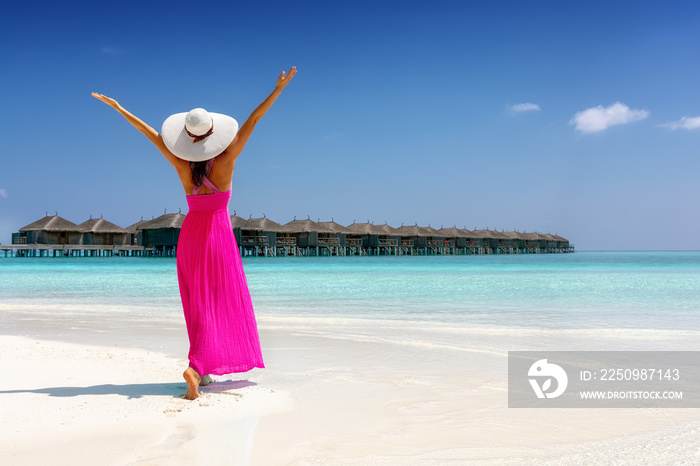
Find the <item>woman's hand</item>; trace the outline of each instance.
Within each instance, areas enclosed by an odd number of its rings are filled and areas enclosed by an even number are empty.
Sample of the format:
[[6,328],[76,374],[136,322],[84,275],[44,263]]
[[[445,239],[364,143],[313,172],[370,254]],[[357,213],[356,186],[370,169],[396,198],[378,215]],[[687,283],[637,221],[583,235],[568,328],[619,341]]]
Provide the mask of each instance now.
[[224,153],[224,157],[222,162],[228,161],[232,169],[235,161],[245,145],[257,123],[266,113],[281,93],[284,88],[290,81],[296,73],[296,67],[292,67],[288,74],[285,77],[285,72],[283,71],[277,81],[275,90],[255,109],[239,129],[234,139]]
[[116,100],[113,99],[98,93],[92,92],[92,96],[118,110],[119,106],[119,105]]
[[277,81],[276,85],[276,89],[280,90],[281,91],[289,82],[296,73],[296,66],[292,67],[289,73],[285,77],[285,73],[283,70]]

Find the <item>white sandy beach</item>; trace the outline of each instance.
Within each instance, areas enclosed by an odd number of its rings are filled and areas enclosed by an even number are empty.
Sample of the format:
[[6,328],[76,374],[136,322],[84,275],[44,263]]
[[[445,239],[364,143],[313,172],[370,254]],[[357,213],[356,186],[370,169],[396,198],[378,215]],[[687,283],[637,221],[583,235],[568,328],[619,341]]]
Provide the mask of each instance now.
[[582,464],[600,461],[609,464],[696,464],[700,459],[700,420],[696,409],[512,409],[507,407],[507,351],[541,349],[572,350],[582,349],[651,350],[700,349],[697,331],[597,330],[540,331],[516,329],[461,328],[445,324],[352,319],[273,317],[258,317],[267,368],[223,378],[201,390],[205,396],[191,403],[181,398],[186,386],[180,375],[186,364],[186,338],[166,352],[125,346],[107,334],[101,344],[78,344],[24,336],[0,336],[0,414],[2,418],[0,456],[13,464],[520,464]]

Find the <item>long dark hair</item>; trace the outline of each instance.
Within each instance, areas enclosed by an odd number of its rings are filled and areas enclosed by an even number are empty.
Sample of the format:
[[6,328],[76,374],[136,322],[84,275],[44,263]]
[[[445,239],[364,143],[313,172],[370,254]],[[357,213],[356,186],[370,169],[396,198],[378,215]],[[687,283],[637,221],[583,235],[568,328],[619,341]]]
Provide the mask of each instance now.
[[190,162],[191,174],[191,179],[194,185],[197,186],[201,185],[204,177],[206,173],[206,169],[208,161],[201,161],[199,162]]

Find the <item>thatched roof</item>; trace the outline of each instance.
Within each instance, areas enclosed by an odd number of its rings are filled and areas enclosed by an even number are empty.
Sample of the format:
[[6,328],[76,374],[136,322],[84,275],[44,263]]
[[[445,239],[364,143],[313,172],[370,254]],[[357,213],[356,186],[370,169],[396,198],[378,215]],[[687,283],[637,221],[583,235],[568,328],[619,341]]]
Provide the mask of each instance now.
[[517,239],[521,240],[526,238],[522,232],[514,231],[504,231],[500,233],[511,239]]
[[123,234],[128,232],[126,230],[108,221],[103,218],[97,219],[90,219],[77,226],[83,231],[81,232],[102,233],[112,233]]
[[[294,220],[284,225],[275,222],[264,217],[247,220],[236,215],[231,215],[232,227],[246,230],[294,233],[336,233],[352,235],[380,235],[410,237],[428,237],[451,238],[462,237],[476,239],[482,238],[497,239],[523,239],[531,241],[545,240],[550,241],[569,242],[559,235],[508,231],[501,232],[485,229],[471,231],[454,227],[437,230],[430,227],[420,227],[416,225],[395,228],[388,225],[375,225],[371,223],[354,223],[346,227],[333,221],[325,222],[315,222],[309,219]],[[38,231],[61,232],[124,233],[135,233],[139,230],[170,228],[181,229],[185,216],[182,212],[174,214],[165,214],[152,220],[142,220],[124,229],[102,218],[89,220],[79,225],[62,218],[57,215],[45,217],[19,229],[20,232]]]
[[175,214],[165,214],[158,217],[150,221],[144,222],[140,227],[141,230],[164,229],[169,228],[180,229],[184,220],[185,215],[181,213],[177,213]]
[[435,230],[432,228],[428,229],[427,227],[420,227],[417,225],[402,225],[396,229],[396,235],[404,237],[417,236],[438,236],[437,230]]
[[401,236],[397,231],[397,229],[392,227],[385,223],[384,225],[374,225],[370,228],[371,234],[391,236]]
[[332,229],[329,227],[313,221],[309,219],[301,220],[296,220],[296,219],[284,225],[283,226],[283,231],[290,233],[300,233],[304,232],[307,233],[311,232],[326,233],[333,233]]
[[422,233],[423,233],[422,236],[433,237],[441,237],[440,233],[435,229],[429,226],[425,227],[419,227]]
[[403,226],[396,228],[394,234],[399,236],[406,237],[443,237],[438,231],[433,228],[429,227],[420,227],[416,225],[411,226]]
[[402,237],[412,237],[423,236],[421,233],[421,229],[417,225],[407,226],[402,225],[401,227],[396,228],[396,234]]
[[545,238],[549,241],[565,242],[569,242],[566,239],[560,236],[552,234],[546,233],[548,234],[541,234],[539,235]]
[[[262,218],[248,219],[245,226],[241,229],[258,231],[275,232],[280,232],[284,231],[282,225],[264,217]],[[232,217],[232,223],[233,221],[233,215]]]
[[399,232],[394,228],[385,223],[382,225],[377,225],[366,222],[361,223],[354,223],[346,227],[345,227],[347,234],[354,235],[371,235],[394,236],[400,236]]
[[485,229],[479,229],[472,232],[474,238],[503,239],[510,239],[509,237],[503,234],[496,231]]
[[546,237],[538,233],[534,232],[530,232],[528,233],[523,233],[523,235],[524,239],[532,241],[538,241],[542,239],[547,239]]
[[437,236],[441,237],[448,238],[467,237],[467,233],[465,230],[457,229],[455,226],[450,228],[442,228],[439,230],[437,230],[438,234]]
[[66,231],[69,232],[80,232],[81,230],[76,224],[60,217],[58,215],[50,216],[47,215],[43,218],[19,229],[20,232],[37,231],[62,232]]
[[374,225],[368,222],[362,223],[357,223],[353,222],[353,224],[347,226],[346,229],[348,233],[346,234],[359,235],[376,234],[372,233]]
[[141,220],[125,228],[126,232],[131,233],[137,233],[137,231],[141,229],[141,225],[142,225],[150,221],[151,220],[145,220],[141,219]]
[[230,216],[232,227],[233,228],[249,229],[248,226],[248,220],[245,219],[234,214]]
[[325,228],[329,228],[333,233],[342,234],[346,234],[351,233],[349,229],[346,227],[337,223],[332,220],[331,221],[325,222],[318,222],[318,224],[323,226]]

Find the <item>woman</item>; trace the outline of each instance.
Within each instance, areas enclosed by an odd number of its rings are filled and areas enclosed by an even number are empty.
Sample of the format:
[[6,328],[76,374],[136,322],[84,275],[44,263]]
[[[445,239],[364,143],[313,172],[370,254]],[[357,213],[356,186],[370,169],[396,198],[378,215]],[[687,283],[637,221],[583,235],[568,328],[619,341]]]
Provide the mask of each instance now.
[[277,81],[275,89],[253,112],[240,128],[233,118],[199,109],[170,116],[164,123],[160,134],[120,106],[115,100],[96,93],[92,95],[115,109],[148,138],[175,168],[187,196],[189,211],[183,223],[178,241],[177,268],[180,291],[190,344],[189,365],[183,374],[188,387],[185,398],[191,400],[199,397],[199,386],[209,384],[209,374],[219,375],[250,370],[255,367],[264,368],[256,322],[251,300],[232,228],[228,210],[234,166],[236,161],[257,123],[267,111],[296,73],[297,68],[293,67],[287,75],[283,71]]

